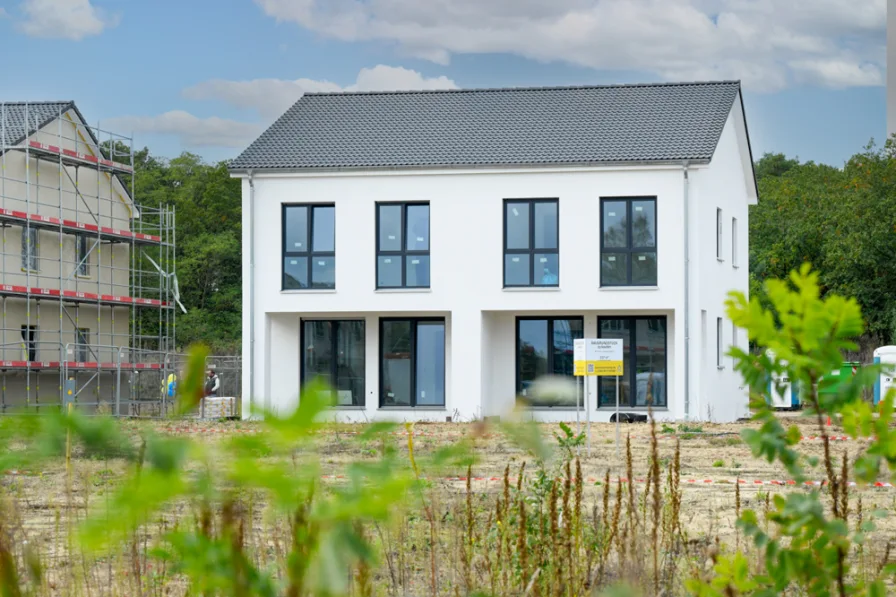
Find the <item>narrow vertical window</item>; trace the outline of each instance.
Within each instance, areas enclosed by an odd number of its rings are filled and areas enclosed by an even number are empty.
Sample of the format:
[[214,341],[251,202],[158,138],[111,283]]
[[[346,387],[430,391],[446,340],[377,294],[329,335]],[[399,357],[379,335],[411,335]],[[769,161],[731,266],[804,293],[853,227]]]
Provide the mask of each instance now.
[[732,218],[731,243],[732,264],[735,268],[739,266],[738,253],[738,244],[737,235],[738,231],[737,226],[737,218]]
[[282,290],[302,289],[335,289],[335,207],[331,205],[318,205],[283,205],[283,269]]
[[90,238],[86,235],[78,235],[76,238],[76,256],[77,260],[76,269],[79,276],[89,276],[89,266]]
[[27,361],[37,361],[37,326],[33,325],[22,325],[21,330],[23,354]]
[[38,271],[38,229],[30,227],[26,227],[22,229],[22,270]]
[[87,362],[92,360],[90,357],[91,351],[90,349],[89,328],[77,328],[76,333],[75,360],[78,362]]
[[722,260],[723,258],[722,250],[723,242],[723,213],[721,208],[717,208],[717,219],[716,217],[717,236],[716,249],[717,259]]
[[723,367],[724,344],[723,333],[723,318],[717,318],[717,364],[718,369]]

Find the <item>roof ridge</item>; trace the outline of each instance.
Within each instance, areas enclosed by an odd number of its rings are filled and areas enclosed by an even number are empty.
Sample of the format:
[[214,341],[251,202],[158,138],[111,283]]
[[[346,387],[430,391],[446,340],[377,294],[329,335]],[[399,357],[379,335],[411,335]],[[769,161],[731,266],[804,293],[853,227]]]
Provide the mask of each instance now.
[[741,80],[708,80],[706,81],[691,81],[669,82],[574,85],[542,86],[464,88],[448,89],[394,90],[364,91],[344,91],[306,92],[302,96],[342,96],[365,95],[402,95],[425,94],[476,93],[521,92],[530,91],[565,91],[578,90],[668,87],[732,85],[741,86]]
[[36,105],[59,104],[73,104],[75,100],[41,100],[39,101],[0,101],[0,105]]

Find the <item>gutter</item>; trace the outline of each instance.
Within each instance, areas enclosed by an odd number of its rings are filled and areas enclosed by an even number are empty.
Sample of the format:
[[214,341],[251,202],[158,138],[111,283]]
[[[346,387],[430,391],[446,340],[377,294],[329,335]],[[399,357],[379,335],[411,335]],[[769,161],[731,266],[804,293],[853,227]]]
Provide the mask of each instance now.
[[249,241],[249,256],[250,262],[249,285],[249,337],[250,343],[249,366],[249,397],[250,415],[254,404],[254,395],[255,333],[255,260],[254,233],[255,218],[254,181],[254,171],[248,170],[249,194],[249,216],[250,220],[248,233]]
[[685,420],[690,420],[690,297],[690,288],[689,265],[690,258],[689,225],[689,165],[687,161],[682,164],[683,182],[684,216],[684,332],[685,336],[684,357],[684,414]]

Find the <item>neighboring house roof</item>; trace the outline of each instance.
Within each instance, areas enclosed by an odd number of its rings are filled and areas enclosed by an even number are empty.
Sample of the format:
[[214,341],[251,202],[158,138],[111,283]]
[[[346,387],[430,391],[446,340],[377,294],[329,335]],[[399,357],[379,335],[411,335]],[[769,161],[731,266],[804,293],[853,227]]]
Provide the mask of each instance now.
[[[74,109],[82,121],[86,122],[77,109],[73,101],[47,101],[43,102],[0,102],[0,135],[2,135],[2,146],[16,145],[33,133],[45,126],[56,118],[70,109]],[[26,112],[29,126],[25,133]]]
[[[87,121],[72,100],[66,101],[8,102],[0,102],[0,155],[8,148],[19,144],[29,136],[33,134],[70,110],[74,112],[89,136],[94,147],[99,148],[100,143],[93,130],[87,125]],[[113,175],[118,182],[122,191],[129,202],[134,204],[128,188],[117,173]],[[26,118],[27,113],[28,129],[25,132]]]
[[573,87],[305,94],[238,157],[230,163],[231,170],[268,169],[297,170],[583,165],[620,163],[709,162],[741,87],[738,81]]

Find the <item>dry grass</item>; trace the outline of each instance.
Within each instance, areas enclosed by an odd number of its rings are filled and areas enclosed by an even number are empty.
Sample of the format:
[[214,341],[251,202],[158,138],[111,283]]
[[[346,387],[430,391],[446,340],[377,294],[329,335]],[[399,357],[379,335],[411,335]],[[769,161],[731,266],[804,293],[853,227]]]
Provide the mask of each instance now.
[[[358,567],[349,578],[352,595],[465,595],[472,594],[552,596],[581,595],[621,581],[640,588],[643,594],[683,594],[683,579],[703,572],[716,550],[752,549],[737,533],[734,520],[743,509],[767,512],[770,494],[805,490],[797,487],[758,485],[754,481],[786,480],[783,469],[753,457],[736,435],[744,426],[703,424],[703,433],[671,434],[647,425],[623,425],[626,445],[618,462],[612,425],[593,425],[592,455],[559,462],[545,470],[502,435],[461,424],[416,424],[412,442],[399,433],[392,440],[412,464],[475,430],[476,465],[436,479],[411,503],[396,506],[402,509],[392,524],[363,528],[377,555],[376,565]],[[126,467],[120,461],[83,459],[75,452],[70,480],[62,462],[30,475],[5,475],[0,523],[0,575],[18,571],[24,595],[184,595],[185,580],[172,575],[150,554],[160,535],[180,525],[198,524],[208,536],[225,536],[257,566],[285,571],[284,559],[290,548],[290,526],[302,522],[275,516],[259,496],[247,495],[214,506],[177,503],[112,556],[85,557],[69,532],[109,496]],[[384,446],[354,441],[358,426],[327,426],[318,443],[326,474],[339,474],[347,462],[375,458]],[[893,509],[896,489],[839,488],[836,509],[853,526],[878,507]],[[890,551],[889,538],[896,536],[894,521],[884,518],[854,558],[859,573],[876,570]],[[252,429],[247,423],[202,424],[201,440],[213,444],[234,431]],[[865,444],[849,441],[837,446],[845,452],[840,473],[848,473],[850,461]],[[824,448],[820,442],[801,442],[800,452],[821,458]],[[161,423],[127,423],[136,430],[141,426],[170,427]],[[544,425],[545,437],[553,437],[554,426]],[[823,468],[817,470],[818,481],[826,476]],[[26,579],[40,578],[36,587]]]

